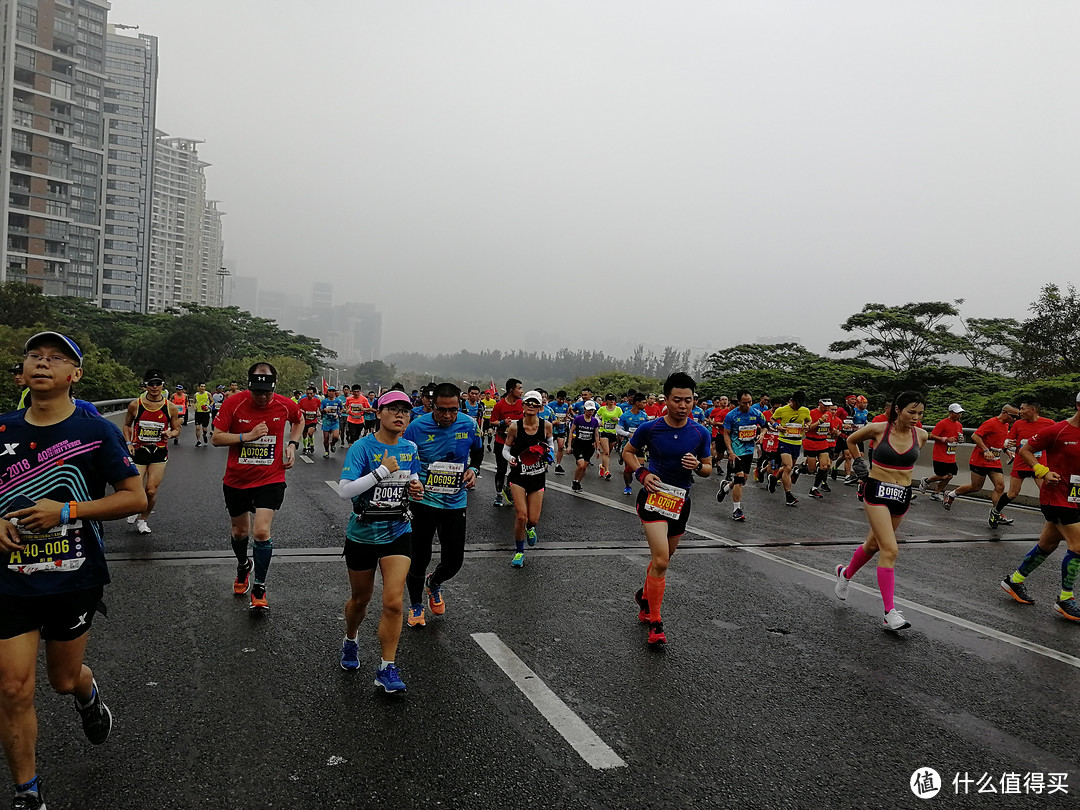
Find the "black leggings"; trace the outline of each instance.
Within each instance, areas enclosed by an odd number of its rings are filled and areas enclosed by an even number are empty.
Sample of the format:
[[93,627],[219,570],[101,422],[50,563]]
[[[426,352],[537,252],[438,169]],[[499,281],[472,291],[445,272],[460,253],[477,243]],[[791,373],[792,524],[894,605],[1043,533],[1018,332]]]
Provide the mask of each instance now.
[[494,443],[494,451],[496,466],[495,486],[496,494],[501,493],[504,487],[505,479],[508,467],[508,462],[502,454],[503,444]]
[[466,509],[444,509],[417,503],[412,505],[413,518],[411,523],[412,537],[411,565],[406,580],[411,604],[422,604],[426,570],[431,560],[434,534],[438,532],[441,552],[440,561],[431,578],[435,585],[440,585],[453,577],[463,565],[466,528]]

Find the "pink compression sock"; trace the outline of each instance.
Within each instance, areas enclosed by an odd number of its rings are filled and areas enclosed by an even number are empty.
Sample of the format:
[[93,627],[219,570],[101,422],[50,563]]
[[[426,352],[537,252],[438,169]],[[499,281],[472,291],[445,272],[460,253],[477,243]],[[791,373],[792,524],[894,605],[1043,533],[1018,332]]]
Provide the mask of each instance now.
[[886,614],[894,608],[894,599],[895,581],[893,568],[886,568],[879,565],[877,568],[877,579]]
[[851,580],[861,567],[871,560],[873,555],[867,554],[861,545],[856,548],[848,565],[845,570],[844,575],[846,579]]

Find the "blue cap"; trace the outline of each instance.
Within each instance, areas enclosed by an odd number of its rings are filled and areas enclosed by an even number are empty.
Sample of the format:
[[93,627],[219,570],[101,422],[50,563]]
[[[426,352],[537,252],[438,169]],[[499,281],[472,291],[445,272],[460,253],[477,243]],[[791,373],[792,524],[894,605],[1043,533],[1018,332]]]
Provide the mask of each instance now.
[[60,333],[53,331],[46,331],[35,334],[26,341],[24,348],[24,353],[28,353],[33,347],[43,342],[49,341],[54,342],[66,348],[69,354],[72,358],[77,360],[80,366],[83,355],[81,350],[77,344],[70,338]]

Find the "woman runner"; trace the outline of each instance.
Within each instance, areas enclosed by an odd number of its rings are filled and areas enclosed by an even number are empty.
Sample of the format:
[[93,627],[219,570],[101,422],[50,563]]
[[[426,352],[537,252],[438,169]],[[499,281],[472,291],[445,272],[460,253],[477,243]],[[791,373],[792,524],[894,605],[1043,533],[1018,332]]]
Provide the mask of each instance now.
[[546,480],[546,466],[554,458],[551,423],[540,419],[538,415],[543,403],[540,392],[533,390],[526,393],[523,398],[523,418],[511,424],[508,428],[502,451],[510,466],[508,478],[511,488],[513,502],[516,512],[514,532],[515,550],[511,563],[513,567],[523,567],[525,541],[530,547],[536,545],[537,539],[535,528],[540,517]]

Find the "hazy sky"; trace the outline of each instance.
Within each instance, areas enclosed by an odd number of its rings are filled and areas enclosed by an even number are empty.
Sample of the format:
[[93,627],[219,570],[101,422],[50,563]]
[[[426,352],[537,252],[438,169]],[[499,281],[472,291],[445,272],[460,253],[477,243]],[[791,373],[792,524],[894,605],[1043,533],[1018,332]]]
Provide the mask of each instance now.
[[160,40],[158,127],[174,135],[204,139],[210,197],[223,200],[227,260],[265,285],[306,294],[311,280],[333,281],[341,299],[376,302],[384,313],[384,351],[572,346],[614,349],[639,343],[717,348],[769,336],[796,336],[817,351],[843,336],[837,325],[866,302],[967,298],[966,315],[1023,317],[1042,283],[1080,278],[1080,4],[1072,0],[927,0],[923,2],[541,0],[396,0],[113,0],[110,21],[137,25]]

